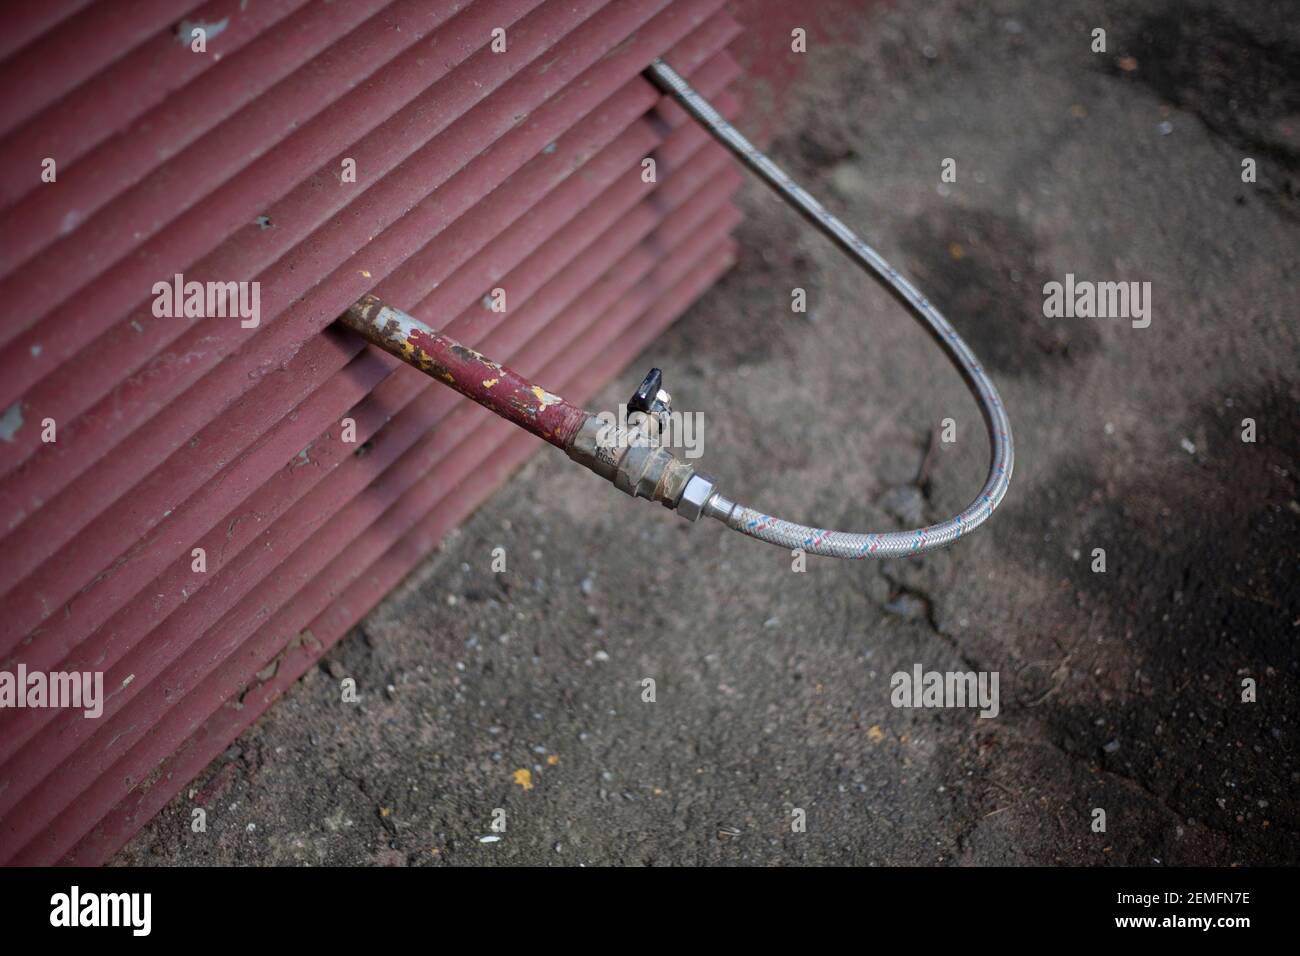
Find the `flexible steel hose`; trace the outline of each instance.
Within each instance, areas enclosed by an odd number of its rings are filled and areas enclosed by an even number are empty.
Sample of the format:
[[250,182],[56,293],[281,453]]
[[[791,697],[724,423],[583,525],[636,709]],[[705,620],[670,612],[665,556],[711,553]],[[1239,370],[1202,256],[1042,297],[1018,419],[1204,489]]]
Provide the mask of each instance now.
[[645,73],[665,93],[671,95],[726,148],[869,274],[879,281],[912,313],[953,363],[976,400],[986,425],[992,453],[988,477],[976,498],[959,514],[935,525],[904,531],[857,533],[819,529],[776,518],[714,494],[703,510],[743,534],[789,549],[839,558],[880,558],[915,554],[938,549],[978,527],[989,517],[1003,499],[1012,474],[1014,454],[1010,425],[997,390],[972,352],[949,323],[919,291],[873,250],[738,132],[672,68],[657,58]]

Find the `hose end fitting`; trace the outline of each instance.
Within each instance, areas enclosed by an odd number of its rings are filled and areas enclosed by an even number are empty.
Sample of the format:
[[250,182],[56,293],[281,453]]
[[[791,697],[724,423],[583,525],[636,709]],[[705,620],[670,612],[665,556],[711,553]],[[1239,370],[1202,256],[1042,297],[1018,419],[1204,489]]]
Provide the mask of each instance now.
[[696,472],[687,481],[676,507],[677,513],[687,520],[694,522],[703,514],[710,501],[717,496],[717,485],[713,478],[705,474]]

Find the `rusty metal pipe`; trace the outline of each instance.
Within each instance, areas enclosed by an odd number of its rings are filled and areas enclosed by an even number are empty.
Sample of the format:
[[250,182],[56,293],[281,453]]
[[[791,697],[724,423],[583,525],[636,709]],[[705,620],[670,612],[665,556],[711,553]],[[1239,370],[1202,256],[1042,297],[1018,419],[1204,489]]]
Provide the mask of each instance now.
[[369,294],[357,301],[340,318],[340,323],[382,349],[506,419],[565,451],[572,458],[632,496],[658,501],[692,521],[699,516],[703,502],[714,492],[713,483],[637,428],[623,428],[564,400],[515,372]]
[[340,319],[342,323],[374,344],[517,425],[566,451],[590,414],[532,383],[519,374],[420,322],[405,312],[387,305],[369,293],[352,305]]

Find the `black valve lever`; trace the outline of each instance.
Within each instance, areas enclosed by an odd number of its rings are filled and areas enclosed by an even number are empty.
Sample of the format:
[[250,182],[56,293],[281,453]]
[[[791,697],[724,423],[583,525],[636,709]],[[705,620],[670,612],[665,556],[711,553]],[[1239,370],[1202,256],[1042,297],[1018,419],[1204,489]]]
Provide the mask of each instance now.
[[662,389],[662,371],[658,368],[652,368],[628,401],[627,406],[629,412],[641,412],[658,418],[671,412],[670,395]]

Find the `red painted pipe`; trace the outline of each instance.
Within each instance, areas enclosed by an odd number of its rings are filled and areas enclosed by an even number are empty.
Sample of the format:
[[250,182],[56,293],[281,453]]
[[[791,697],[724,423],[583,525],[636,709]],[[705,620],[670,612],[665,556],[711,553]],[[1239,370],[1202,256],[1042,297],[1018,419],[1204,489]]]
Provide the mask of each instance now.
[[565,451],[591,413],[545,390],[507,367],[492,361],[476,351],[427,326],[405,313],[386,305],[376,297],[368,294],[355,303],[341,318],[341,322],[371,342],[443,382],[477,403]]

